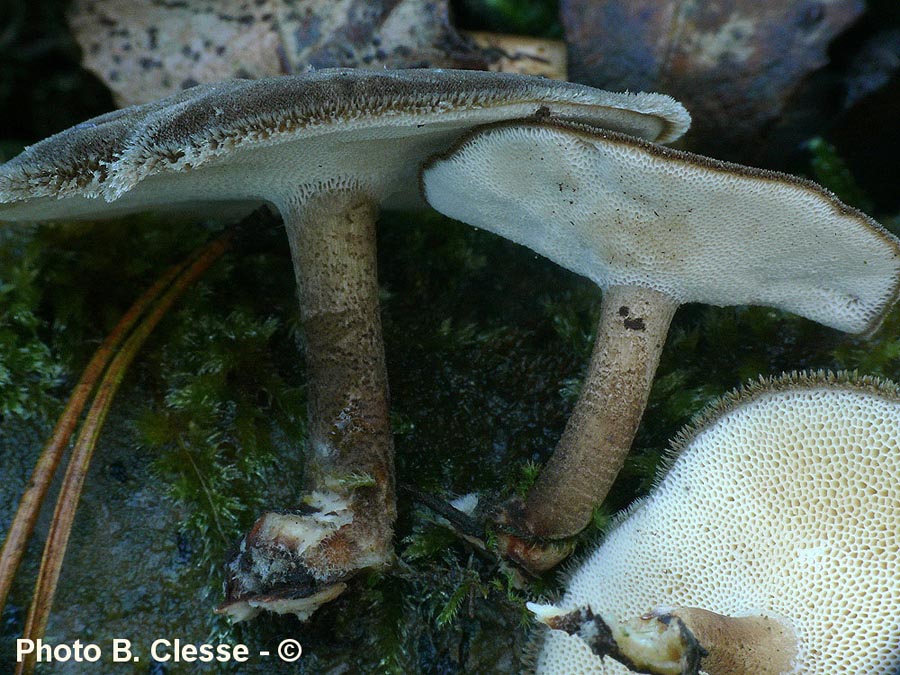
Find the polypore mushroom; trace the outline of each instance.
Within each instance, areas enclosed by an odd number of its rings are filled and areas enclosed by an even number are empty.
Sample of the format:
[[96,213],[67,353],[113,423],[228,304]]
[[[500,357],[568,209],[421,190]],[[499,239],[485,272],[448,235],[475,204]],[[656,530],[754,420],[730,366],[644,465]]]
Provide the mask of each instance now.
[[527,123],[474,131],[451,151],[430,161],[422,172],[423,191],[429,203],[444,214],[509,238],[594,281],[603,291],[597,339],[582,391],[555,452],[523,502],[509,502],[498,519],[520,536],[506,537],[507,554],[537,571],[552,566],[566,554],[565,548],[523,543],[531,538],[560,539],[574,535],[587,525],[593,508],[603,500],[623,463],[640,421],[672,316],[680,303],[695,302],[724,305],[757,304],[788,310],[840,330],[863,334],[874,330],[897,296],[900,279],[900,242],[874,222],[814,183],[787,175],[727,163],[650,144],[624,135],[567,124]]
[[374,223],[379,206],[407,207],[420,205],[416,177],[420,163],[429,155],[446,147],[475,125],[516,118],[563,118],[598,124],[661,141],[679,136],[689,123],[683,108],[669,97],[652,94],[612,94],[577,85],[519,76],[459,71],[374,71],[326,70],[295,77],[231,81],[189,89],[170,98],[97,117],[35,145],[0,168],[0,222],[107,217],[140,210],[175,208],[202,215],[268,201],[282,214],[290,242],[299,291],[307,363],[310,424],[305,497],[298,511],[263,515],[242,542],[229,568],[228,598],[221,610],[240,620],[265,608],[307,616],[318,604],[342,591],[344,579],[359,568],[382,565],[390,559],[394,501],[392,446],[388,414],[388,394],[377,295]]
[[900,666],[900,425],[900,390],[896,385],[867,378],[819,373],[787,376],[746,387],[712,406],[676,438],[670,466],[649,496],[634,506],[572,575],[558,610],[536,607],[544,620],[565,630],[548,633],[536,662],[537,674],[548,675],[610,674],[631,672],[625,665],[594,655],[583,640],[565,633],[579,633],[594,641],[608,626],[615,658],[630,662],[637,672],[727,675],[831,675],[838,673],[894,674]]

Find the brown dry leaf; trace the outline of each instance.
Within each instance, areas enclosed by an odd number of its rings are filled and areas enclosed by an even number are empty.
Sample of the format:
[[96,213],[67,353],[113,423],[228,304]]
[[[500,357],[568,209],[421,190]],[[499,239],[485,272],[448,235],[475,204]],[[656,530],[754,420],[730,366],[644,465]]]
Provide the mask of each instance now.
[[806,77],[827,63],[827,48],[832,39],[851,24],[864,10],[863,0],[723,0],[714,3],[703,0],[561,0],[562,17],[570,47],[570,76],[575,81],[611,89],[664,91],[684,103],[695,119],[689,139],[695,149],[746,161],[755,155],[769,125],[778,120]]
[[449,22],[447,0],[194,0],[190,2],[118,0],[76,0],[69,16],[70,25],[84,52],[84,66],[98,75],[112,89],[120,107],[159,98],[195,84],[234,77],[254,78],[301,72],[310,67],[363,67],[376,68],[447,67],[485,69],[497,57],[456,32]]
[[538,75],[552,79],[567,80],[567,57],[566,46],[564,41],[479,31],[467,31],[462,34],[473,40],[476,45],[485,50],[490,56],[499,58],[488,65],[491,71],[512,72],[530,75]]

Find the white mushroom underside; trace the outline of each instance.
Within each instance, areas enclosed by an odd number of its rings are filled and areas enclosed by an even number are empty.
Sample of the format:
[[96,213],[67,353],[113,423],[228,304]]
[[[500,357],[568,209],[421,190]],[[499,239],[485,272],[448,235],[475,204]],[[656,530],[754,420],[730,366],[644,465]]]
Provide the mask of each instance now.
[[[1,220],[40,220],[44,219],[110,216],[164,207],[179,211],[217,214],[229,205],[271,202],[280,208],[285,201],[298,194],[308,194],[322,187],[349,188],[365,191],[389,208],[408,208],[419,206],[416,175],[421,159],[451,143],[462,132],[445,121],[422,127],[383,127],[336,131],[332,127],[327,133],[274,144],[264,143],[243,149],[238,156],[221,155],[200,159],[189,153],[175,165],[141,178],[128,177],[132,186],[123,192],[99,193],[88,197],[76,195],[60,199],[48,197],[21,202],[0,210]],[[191,158],[203,167],[182,171]],[[113,184],[121,186],[124,181],[113,178]]]
[[593,136],[549,126],[505,126],[478,133],[424,171],[425,196],[431,205],[446,215],[493,232],[524,245],[605,288],[615,285],[643,285],[670,295],[680,302],[700,302],[721,306],[750,304],[775,306],[848,332],[864,332],[879,321],[882,310],[894,297],[900,275],[900,257],[896,241],[865,216],[847,208],[820,189],[782,175],[740,168],[684,153],[662,152],[619,135]]
[[[689,441],[650,497],[638,505],[572,576],[560,608],[566,612],[587,604],[609,622],[634,618],[657,606],[692,606],[734,616],[762,613],[790,619],[799,636],[799,661],[795,672],[804,675],[862,674],[895,675],[900,662],[900,402],[854,391],[800,390],[765,394],[739,407]],[[552,630],[538,659],[537,673],[542,675],[625,674],[630,671],[610,659],[600,660],[578,639]]]
[[[357,187],[371,188],[389,207],[419,206],[417,171],[422,161],[473,126],[539,114],[617,129],[652,139],[668,140],[681,135],[690,122],[682,106],[666,95],[605,92],[580,85],[492,73],[435,70],[383,71],[325,70],[294,77],[228,81],[189,89],[170,98],[95,118],[35,145],[0,168],[0,220],[32,220],[103,216],[137,210],[160,203],[190,205],[221,200],[278,200],[302,186],[347,181]],[[117,202],[107,210],[96,198]]]
[[77,193],[60,199],[47,196],[0,207],[0,220],[25,220],[109,216],[163,207],[187,212],[216,213],[232,204],[272,202],[277,206],[297,193],[309,193],[323,186],[363,189],[389,208],[410,208],[420,206],[417,175],[422,159],[450,145],[470,124],[533,114],[535,104],[496,107],[462,114],[445,113],[421,118],[420,127],[398,120],[395,126],[384,120],[359,120],[356,129],[327,125],[294,138],[245,143],[238,153],[228,154],[220,146],[211,154],[202,147],[183,146],[184,156],[172,163],[162,164],[143,158],[144,164],[132,164],[128,156],[111,166],[111,179],[86,196]]

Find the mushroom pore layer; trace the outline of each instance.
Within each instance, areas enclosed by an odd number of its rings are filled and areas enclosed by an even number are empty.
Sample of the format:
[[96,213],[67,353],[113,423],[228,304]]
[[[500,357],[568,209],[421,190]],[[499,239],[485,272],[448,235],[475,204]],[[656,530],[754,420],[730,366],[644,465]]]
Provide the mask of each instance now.
[[[565,612],[585,605],[613,626],[659,607],[695,607],[727,616],[770,616],[785,623],[796,636],[797,655],[790,673],[800,675],[831,675],[838,673],[893,674],[900,665],[900,474],[900,398],[896,386],[865,379],[818,374],[787,377],[746,388],[713,407],[676,439],[669,468],[649,496],[634,506],[572,574],[559,607]],[[547,635],[536,663],[540,675],[629,673],[621,664],[594,656],[579,639],[554,631]],[[765,642],[744,647],[766,648]]]

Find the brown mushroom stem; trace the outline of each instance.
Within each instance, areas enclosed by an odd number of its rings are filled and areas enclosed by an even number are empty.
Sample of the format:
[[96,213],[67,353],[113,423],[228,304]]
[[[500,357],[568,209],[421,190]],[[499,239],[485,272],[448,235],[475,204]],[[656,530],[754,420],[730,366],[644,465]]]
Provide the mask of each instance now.
[[336,481],[355,476],[370,484],[354,489],[354,529],[364,528],[366,538],[379,548],[384,561],[389,557],[395,509],[392,436],[390,428],[388,386],[378,297],[375,224],[378,206],[365,193],[352,190],[337,190],[320,193],[301,204],[285,218],[298,285],[308,379],[309,428],[306,485],[307,490],[334,489]]
[[573,536],[586,527],[595,506],[602,502],[624,463],[645,407],[671,320],[679,303],[669,295],[647,288],[631,286],[614,286],[604,291],[595,347],[579,398],[555,451],[527,495],[520,518],[512,515],[511,524],[519,524],[527,534],[546,539],[557,539]]
[[638,620],[663,624],[667,616],[678,618],[709,654],[702,660],[702,668],[710,675],[783,675],[793,671],[793,662],[797,655],[796,635],[791,627],[777,618],[758,615],[736,617],[726,616],[699,608],[679,608],[666,613]]
[[262,609],[296,614],[303,619],[345,590],[345,580],[361,569],[381,566],[391,561],[393,524],[396,512],[387,379],[378,300],[375,225],[377,207],[374,199],[360,189],[322,189],[310,197],[290,199],[280,206],[290,244],[298,286],[307,370],[309,418],[304,494],[293,511],[266,513],[259,518],[242,541],[239,550],[228,566],[225,602],[216,610],[239,621],[250,618]]
[[564,615],[540,619],[551,627],[579,637],[599,656],[608,656],[622,663],[634,672],[652,675],[697,675],[701,670],[709,675],[785,675],[793,671],[797,652],[796,635],[792,628],[779,619],[763,615],[727,616],[699,608],[684,607],[651,612],[641,617],[610,625],[586,608]]

